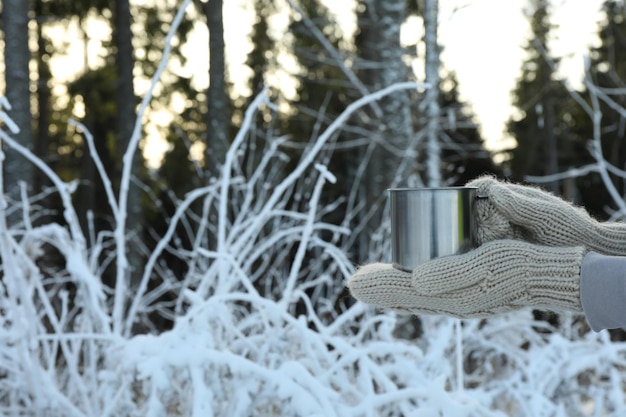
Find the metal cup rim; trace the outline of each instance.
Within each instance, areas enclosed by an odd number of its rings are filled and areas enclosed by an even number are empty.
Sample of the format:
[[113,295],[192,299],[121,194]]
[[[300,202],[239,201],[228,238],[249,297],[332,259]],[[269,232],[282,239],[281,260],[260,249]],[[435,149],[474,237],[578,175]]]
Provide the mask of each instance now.
[[453,191],[458,190],[475,190],[479,187],[456,186],[452,186],[450,187],[432,187],[414,188],[404,187],[398,188],[391,188],[387,189],[388,192],[417,191],[434,191],[443,190],[441,191],[449,190]]

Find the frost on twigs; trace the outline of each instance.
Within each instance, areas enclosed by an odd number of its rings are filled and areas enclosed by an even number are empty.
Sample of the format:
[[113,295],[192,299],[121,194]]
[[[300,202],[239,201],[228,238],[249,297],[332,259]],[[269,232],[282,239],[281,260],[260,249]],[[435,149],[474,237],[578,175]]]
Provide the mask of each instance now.
[[12,108],[9,102],[6,97],[0,96],[0,122],[5,125],[8,130],[11,134],[16,134],[20,132],[20,129],[4,110],[11,110]]
[[[398,90],[421,87],[403,82],[360,98],[313,140],[289,171],[288,139],[271,137],[255,143],[255,112],[263,103],[274,109],[263,92],[252,103],[227,155],[219,178],[174,199],[175,209],[146,260],[140,281],[108,288],[102,281],[104,270],[116,270],[116,280],[125,280],[127,240],[124,199],[115,194],[86,128],[77,121],[99,171],[114,218],[113,231],[86,238],[80,226],[72,196],[76,183],[66,183],[41,160],[10,138],[15,128],[1,113],[0,139],[19,152],[49,179],[62,204],[63,224],[26,221],[7,231],[5,198],[0,195],[0,416],[228,416],[453,417],[626,416],[626,343],[612,342],[606,333],[591,334],[580,317],[562,316],[559,328],[534,320],[530,310],[486,320],[463,321],[459,340],[456,321],[440,317],[422,317],[419,332],[408,332],[408,319],[386,312],[380,313],[350,299],[342,287],[354,269],[348,255],[354,232],[343,226],[357,216],[352,211],[338,224],[326,222],[324,214],[337,210],[338,202],[323,203],[323,192],[338,181],[323,157],[326,144],[356,110]],[[191,246],[182,248],[176,241],[177,227],[185,231]],[[183,273],[168,266],[166,256],[186,265]],[[41,259],[52,253],[59,261],[52,269]],[[36,209],[24,201],[25,215],[37,216]],[[160,318],[173,324],[167,331],[158,325]],[[130,182],[130,166],[125,165],[125,179]]]
[[[461,327],[463,352],[459,367],[455,358],[458,345],[455,321],[439,317],[422,317],[421,336],[398,337],[407,320],[390,313],[381,314],[346,297],[342,286],[353,270],[344,242],[351,231],[322,219],[334,206],[324,207],[320,196],[336,177],[318,158],[325,142],[342,123],[334,124],[314,140],[291,173],[280,169],[287,163],[282,140],[268,141],[255,157],[257,164],[251,168],[244,165],[244,157],[251,157],[248,138],[256,107],[268,99],[261,94],[253,104],[228,155],[221,176],[206,187],[192,190],[179,201],[166,229],[147,260],[143,278],[129,291],[117,294],[101,282],[104,254],[115,256],[118,237],[97,236],[88,244],[80,229],[71,196],[73,190],[27,150],[24,155],[50,178],[64,205],[64,224],[29,225],[8,231],[1,220],[0,343],[0,414],[27,416],[394,416],[564,416],[621,415],[625,412],[626,344],[611,342],[606,334],[590,334],[579,317],[564,317],[559,329],[534,320],[528,311],[483,321],[465,321]],[[183,251],[174,242],[174,230],[182,223],[189,234],[192,247]],[[189,266],[183,276],[169,270],[161,258],[167,253]],[[64,260],[54,271],[41,265],[42,247]],[[125,305],[124,322],[114,325],[114,299]],[[153,320],[160,315],[173,322],[173,328],[163,332]],[[196,201],[206,211],[201,217],[191,211]],[[208,236],[218,236],[216,249],[206,246]],[[209,222],[205,213],[215,209],[217,224]],[[133,331],[138,327],[153,330],[149,335]],[[296,204],[293,195],[308,197]]]

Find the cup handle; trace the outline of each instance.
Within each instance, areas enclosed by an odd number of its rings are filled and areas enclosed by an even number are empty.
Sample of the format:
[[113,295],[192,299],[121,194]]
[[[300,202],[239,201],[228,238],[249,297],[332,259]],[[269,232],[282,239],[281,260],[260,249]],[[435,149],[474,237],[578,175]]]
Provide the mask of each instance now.
[[406,268],[398,263],[394,262],[393,261],[392,266],[393,268],[399,270],[403,272],[411,273],[413,271],[407,268]]

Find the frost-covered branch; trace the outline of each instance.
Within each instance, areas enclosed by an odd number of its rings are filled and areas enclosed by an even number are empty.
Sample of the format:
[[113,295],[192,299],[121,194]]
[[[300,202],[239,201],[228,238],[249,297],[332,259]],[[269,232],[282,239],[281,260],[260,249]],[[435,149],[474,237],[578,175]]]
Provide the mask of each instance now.
[[138,111],[133,132],[123,157],[123,165],[118,202],[119,210],[115,223],[116,227],[114,233],[117,251],[115,291],[113,319],[114,330],[118,335],[125,331],[122,326],[124,322],[124,316],[128,294],[129,268],[127,256],[126,231],[127,206],[134,158],[141,136],[144,114],[152,99],[155,88],[168,64],[172,47],[172,40],[176,34],[191,0],[184,0],[173,19],[165,39],[165,45],[162,57],[155,73],[152,77],[149,89],[142,99]]
[[[346,77],[350,82],[359,92],[363,96],[369,95],[371,93],[352,70],[345,65],[344,60],[341,56],[340,52],[334,47],[316,25],[296,3],[292,0],[287,0],[289,5],[301,18],[304,24],[310,32],[318,41],[334,60],[334,63]],[[382,117],[383,113],[377,102],[371,102],[369,104],[377,117]]]

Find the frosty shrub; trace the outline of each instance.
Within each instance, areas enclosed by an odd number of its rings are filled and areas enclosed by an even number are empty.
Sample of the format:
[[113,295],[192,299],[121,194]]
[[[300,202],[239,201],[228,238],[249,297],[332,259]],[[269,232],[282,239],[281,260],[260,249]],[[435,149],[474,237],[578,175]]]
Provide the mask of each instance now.
[[[131,243],[126,220],[130,162],[139,139],[140,121],[126,154],[120,192],[116,195],[103,169],[99,169],[113,215],[113,230],[88,239],[80,226],[72,198],[76,184],[63,182],[49,167],[10,137],[18,127],[2,112],[2,145],[12,147],[48,177],[63,206],[63,222],[42,224],[32,222],[40,213],[24,187],[21,202],[9,202],[0,191],[0,414],[4,416],[197,416],[439,417],[500,416],[623,416],[626,412],[626,344],[611,341],[607,333],[590,333],[580,317],[562,316],[558,327],[533,319],[532,312],[524,311],[487,320],[458,321],[441,317],[422,317],[420,332],[410,332],[411,319],[377,311],[342,296],[343,285],[354,269],[343,243],[352,231],[323,221],[323,214],[336,209],[334,203],[321,203],[325,187],[336,180],[320,156],[326,142],[356,109],[400,89],[417,88],[412,83],[394,85],[356,101],[309,144],[291,172],[283,173],[285,138],[274,138],[258,151],[258,163],[252,171],[243,168],[256,111],[272,104],[262,92],[251,105],[223,163],[220,177],[182,197],[136,283],[129,280],[127,253]],[[172,242],[176,227],[183,225],[192,243],[192,250],[182,250]],[[182,277],[161,261],[165,254],[181,259],[188,267]],[[150,320],[160,313],[174,323],[169,331],[157,331]],[[49,269],[38,260],[51,250],[62,261],[59,268]],[[110,288],[101,280],[104,269],[115,264],[115,284]],[[102,168],[88,131],[82,129],[96,166]],[[22,221],[7,227],[6,216],[17,212]],[[200,216],[191,209],[198,204],[204,209]],[[151,98],[145,96],[139,116]]]
[[[123,228],[116,227],[114,235],[97,238],[89,245],[78,223],[71,197],[74,188],[11,139],[11,129],[18,128],[2,113],[5,129],[0,132],[3,143],[18,150],[50,178],[64,206],[64,223],[34,226],[29,218],[37,213],[24,192],[20,206],[23,222],[7,230],[7,200],[0,207],[2,275],[0,295],[0,414],[10,416],[401,416],[539,416],[620,415],[624,414],[625,344],[610,342],[607,333],[592,334],[578,317],[563,317],[558,330],[545,322],[535,322],[529,310],[489,320],[469,320],[462,323],[439,317],[423,317],[420,337],[398,338],[410,321],[338,299],[345,282],[354,267],[336,242],[351,231],[322,221],[320,213],[333,208],[319,205],[325,183],[336,179],[317,159],[325,141],[350,113],[368,101],[410,85],[396,85],[359,100],[310,145],[293,172],[283,176],[276,167],[285,162],[280,139],[268,143],[257,169],[244,176],[241,164],[255,110],[268,103],[265,95],[259,95],[246,114],[243,128],[234,139],[223,166],[221,177],[206,187],[191,191],[179,203],[167,229],[147,262],[140,282],[107,288],[101,283],[103,241],[123,266],[127,237]],[[185,218],[193,201],[217,208],[216,225],[203,218],[190,233],[194,238],[193,250],[175,254],[190,265],[185,276],[176,276],[158,261],[165,251],[174,251],[170,243],[175,227]],[[134,325],[149,321],[149,312],[168,310],[174,327],[161,333],[137,334]],[[53,247],[64,260],[65,267],[54,271],[40,269],[37,262],[46,247]],[[295,210],[290,202],[296,193],[307,197],[301,211]],[[207,234],[217,235],[217,249],[210,251],[204,246]],[[168,308],[159,305],[163,292],[173,293],[174,301]],[[111,207],[119,208],[120,196],[109,195]],[[118,222],[124,217],[114,210]]]

